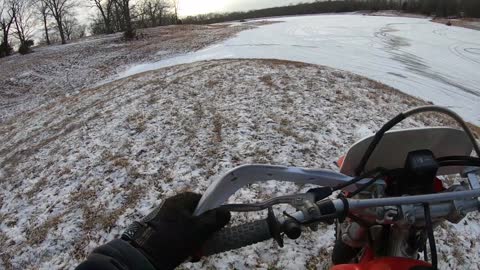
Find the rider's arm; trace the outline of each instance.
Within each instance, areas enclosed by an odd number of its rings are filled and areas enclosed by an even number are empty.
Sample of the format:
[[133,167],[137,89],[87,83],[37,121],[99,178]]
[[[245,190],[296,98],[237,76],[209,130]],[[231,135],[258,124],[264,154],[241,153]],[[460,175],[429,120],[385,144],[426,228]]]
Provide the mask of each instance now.
[[154,266],[149,261],[141,252],[141,251],[135,248],[126,241],[120,239],[116,239],[108,243],[97,248],[89,255],[87,259],[76,268],[76,270],[99,270],[103,269],[108,270],[125,270],[136,269],[155,270]]
[[163,205],[159,207],[139,222],[134,222],[124,233],[122,237],[96,249],[89,256],[85,262],[78,266],[76,270],[97,269],[117,270],[144,269],[173,269],[200,250],[205,241],[215,232],[219,230],[230,221],[230,212],[221,209],[211,210],[199,216],[192,215],[201,197],[200,195],[192,193],[183,193],[166,200]]

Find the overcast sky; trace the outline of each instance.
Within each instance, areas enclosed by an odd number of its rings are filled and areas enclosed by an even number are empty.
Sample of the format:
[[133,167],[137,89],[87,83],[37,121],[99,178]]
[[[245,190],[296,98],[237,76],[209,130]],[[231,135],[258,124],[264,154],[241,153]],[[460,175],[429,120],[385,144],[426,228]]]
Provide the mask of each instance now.
[[182,16],[194,15],[199,14],[213,12],[243,11],[272,7],[277,6],[282,6],[287,5],[292,3],[307,2],[312,2],[307,0],[249,0],[180,0],[180,12]]
[[[214,12],[246,11],[248,10],[265,8],[277,6],[281,6],[303,2],[312,2],[312,0],[179,0],[179,16],[186,16]],[[88,21],[95,13],[95,9],[87,5],[78,9],[78,19],[84,23],[88,23]],[[138,0],[133,0],[133,2],[140,1]],[[90,1],[84,1],[88,3]]]

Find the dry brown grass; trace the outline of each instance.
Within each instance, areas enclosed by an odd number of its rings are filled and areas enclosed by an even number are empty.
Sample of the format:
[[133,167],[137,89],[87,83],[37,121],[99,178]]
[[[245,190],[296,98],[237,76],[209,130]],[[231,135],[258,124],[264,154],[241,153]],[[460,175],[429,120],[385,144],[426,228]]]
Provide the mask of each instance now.
[[201,102],[196,102],[194,105],[193,109],[196,117],[197,117],[197,119],[201,120],[204,116],[204,114],[203,107]]
[[45,177],[43,177],[33,185],[33,186],[29,191],[25,192],[25,194],[28,198],[32,198],[35,194],[40,193],[43,188],[43,187],[47,185],[47,178]]
[[114,158],[113,164],[114,166],[123,168],[127,168],[129,165],[129,159],[125,157],[119,157],[115,159]]
[[[4,167],[8,178],[18,165],[26,159],[40,150],[44,148],[55,141],[64,137],[76,130],[80,128],[83,125],[80,123],[71,123],[74,119],[74,117],[68,117],[53,127],[51,127],[48,131],[54,134],[44,139],[42,137],[42,132],[34,133],[32,132],[31,136],[20,140],[16,142],[9,147],[4,148],[0,153],[0,155],[6,155],[13,152],[9,157],[5,158],[0,164],[0,167]],[[32,145],[26,149],[22,149],[22,145],[29,141],[35,141],[38,135],[41,139],[39,139],[37,144]],[[84,108],[85,111],[88,108]]]
[[160,174],[159,180],[160,180],[166,183],[169,183],[174,181],[173,171],[169,169],[164,169]]
[[127,174],[130,178],[135,179],[142,178],[143,175],[139,172],[137,168],[133,167],[129,167],[127,170]]
[[[143,188],[138,186],[131,186],[130,190],[125,195],[123,205],[116,209],[108,211],[105,206],[93,207],[88,202],[86,199],[81,202],[80,206],[83,211],[83,218],[84,220],[82,228],[87,236],[94,232],[96,230],[103,230],[110,231],[112,227],[114,227],[119,217],[124,213],[125,209],[134,208],[140,197],[143,193]],[[84,238],[78,240],[75,244],[72,255],[79,260],[83,259],[87,254],[86,248],[90,239],[84,237]],[[84,199],[94,196],[92,191],[88,191],[82,194],[83,198]]]
[[116,157],[112,152],[108,150],[104,150],[101,154],[101,158],[104,160],[108,160],[111,161],[115,159]]
[[[11,256],[8,254],[4,252],[0,252],[0,259],[3,263],[2,264],[5,270],[10,270],[14,269],[12,264],[11,261]],[[9,238],[4,234],[5,233],[0,232],[0,244],[1,242],[4,249],[6,244],[7,246],[8,244],[7,242]]]
[[426,112],[428,113],[424,113],[414,116],[414,118],[420,121],[426,125],[429,126],[436,126],[435,122],[439,122],[440,125],[445,126],[455,127],[459,127],[459,126],[456,121],[446,115],[432,112]]
[[62,176],[71,174],[72,171],[71,170],[69,167],[65,167],[64,169],[59,172],[59,176]]
[[309,65],[309,64],[302,62],[293,61],[276,59],[272,59],[264,60],[261,59],[259,60],[265,62],[263,63],[269,65],[274,68],[279,65],[282,65],[297,68],[303,68]]
[[293,137],[297,142],[302,143],[306,141],[306,139],[302,137],[298,134],[291,128],[283,126],[279,126],[281,127],[277,127],[276,130],[280,133],[281,133],[285,136],[289,137]]
[[215,113],[214,117],[213,118],[213,128],[214,138],[214,142],[218,143],[222,142],[222,130],[223,120],[222,116],[218,113]]
[[343,92],[345,91],[337,90],[336,93],[336,100],[340,102],[345,102],[354,100],[353,99],[353,97],[347,93]]
[[262,82],[268,87],[274,87],[274,84],[272,80],[272,76],[270,75],[266,75],[262,76],[258,79]]
[[8,133],[13,132],[11,131],[15,130],[15,125],[13,124],[9,124],[11,125],[4,125],[0,126],[0,136],[4,136]]
[[220,84],[221,82],[218,80],[208,80],[206,84],[207,89],[208,88],[212,88]]
[[346,77],[344,73],[345,72],[333,71],[331,74],[336,77],[338,78],[345,79]]
[[262,164],[268,164],[272,162],[273,158],[271,154],[267,151],[266,150],[257,148],[254,153],[253,156],[253,160],[255,163]]
[[0,258],[3,263],[3,265],[5,268],[5,270],[12,270],[14,269],[12,263],[11,264],[11,259],[9,255],[5,253],[1,253]]
[[70,199],[72,202],[85,203],[95,200],[97,192],[96,191],[92,189],[83,188],[79,190],[71,193],[70,196],[71,196]]
[[32,229],[29,229],[26,233],[26,237],[29,245],[37,245],[43,242],[46,238],[50,229],[55,229],[60,222],[61,222],[62,216],[62,215],[51,217],[41,225]]
[[474,135],[477,139],[480,139],[480,127],[478,126],[467,122],[467,126],[470,128]]
[[127,117],[127,121],[137,133],[142,133],[146,128],[146,123],[147,119],[144,113],[139,112],[137,113],[136,113]]
[[[296,132],[295,133],[295,128],[292,127],[292,123],[287,119],[286,118],[282,118],[279,122],[277,127],[274,128],[276,131],[282,134],[287,137],[293,137],[297,142],[302,143],[306,141],[306,139],[302,137]],[[277,121],[279,120],[276,120],[276,117],[271,118]]]
[[458,262],[459,265],[465,265],[465,259],[464,254],[466,253],[459,248],[461,247],[455,246],[454,245],[452,255],[455,257]]
[[157,103],[159,99],[156,94],[151,94],[147,101],[149,105],[153,105]]

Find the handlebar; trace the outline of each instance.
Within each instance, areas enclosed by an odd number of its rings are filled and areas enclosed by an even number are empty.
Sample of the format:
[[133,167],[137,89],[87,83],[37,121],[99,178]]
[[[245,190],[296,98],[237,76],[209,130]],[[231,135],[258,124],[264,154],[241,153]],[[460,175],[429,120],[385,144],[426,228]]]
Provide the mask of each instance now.
[[236,226],[224,228],[212,236],[205,244],[202,250],[202,255],[207,256],[232,250],[251,245],[256,243],[265,241],[273,237],[270,232],[267,220],[257,220],[252,222],[243,224]]
[[[316,203],[319,207],[326,204],[333,205],[336,216],[345,216],[347,212],[368,208],[386,206],[397,206],[399,211],[399,216],[396,217],[396,221],[402,221],[408,223],[413,223],[417,221],[424,222],[423,215],[423,204],[429,204],[430,206],[432,219],[447,218],[455,218],[480,209],[480,202],[478,198],[480,195],[480,189],[471,190],[422,195],[395,197],[391,197],[372,199],[345,199],[323,200]],[[225,228],[214,234],[206,243],[202,251],[205,256],[211,255],[247,246],[273,238],[273,235],[269,228],[268,220],[259,220],[249,223]],[[322,221],[322,219],[316,220],[309,220],[300,210],[280,220],[281,227],[282,231],[284,227],[282,225],[292,221],[302,224]]]

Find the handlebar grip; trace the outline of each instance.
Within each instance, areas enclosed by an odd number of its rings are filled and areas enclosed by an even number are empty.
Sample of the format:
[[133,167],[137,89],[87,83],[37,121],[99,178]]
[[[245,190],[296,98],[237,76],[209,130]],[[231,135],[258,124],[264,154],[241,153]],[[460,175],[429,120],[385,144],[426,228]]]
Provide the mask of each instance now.
[[225,228],[214,234],[205,244],[202,250],[202,255],[207,256],[247,246],[270,239],[272,238],[267,221],[265,220],[258,220],[253,222],[231,227]]

